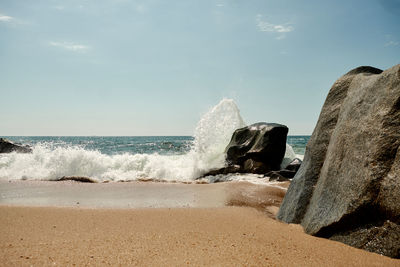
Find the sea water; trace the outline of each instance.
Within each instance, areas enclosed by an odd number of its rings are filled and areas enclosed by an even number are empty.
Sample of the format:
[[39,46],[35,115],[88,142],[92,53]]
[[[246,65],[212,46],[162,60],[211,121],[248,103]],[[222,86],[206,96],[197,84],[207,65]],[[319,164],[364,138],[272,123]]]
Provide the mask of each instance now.
[[[5,136],[8,140],[32,146],[34,152],[30,154],[11,153],[7,154],[0,154],[0,180],[57,180],[64,176],[85,176],[99,182],[112,181],[129,181],[149,179],[163,181],[186,182],[192,182],[198,177],[212,169],[223,167],[225,163],[225,156],[224,151],[231,138],[233,131],[246,125],[241,116],[238,108],[233,100],[223,99],[220,103],[207,112],[198,123],[193,136],[48,136],[33,137],[29,136]],[[309,136],[288,136],[284,165],[296,157],[302,158]],[[227,175],[221,180],[260,180],[261,175]],[[220,181],[222,177],[207,177],[207,182]]]

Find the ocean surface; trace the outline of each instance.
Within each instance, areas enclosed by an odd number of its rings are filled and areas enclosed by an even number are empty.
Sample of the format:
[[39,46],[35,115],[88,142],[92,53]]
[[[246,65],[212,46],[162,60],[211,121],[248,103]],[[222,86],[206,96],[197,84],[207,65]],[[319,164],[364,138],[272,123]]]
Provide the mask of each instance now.
[[[246,125],[240,115],[239,110],[233,100],[224,99],[201,118],[197,125],[193,136],[39,136],[2,136],[12,141],[23,144],[27,144],[33,147],[33,154],[0,154],[0,179],[7,180],[56,180],[64,176],[82,176],[89,177],[98,182],[112,181],[153,180],[177,182],[192,182],[207,171],[224,166],[224,149],[229,142],[234,130]],[[302,158],[305,148],[310,136],[288,136],[284,164],[289,162],[296,157]],[[260,175],[228,175],[221,180],[262,180]],[[206,182],[216,181],[215,177],[209,177]]]

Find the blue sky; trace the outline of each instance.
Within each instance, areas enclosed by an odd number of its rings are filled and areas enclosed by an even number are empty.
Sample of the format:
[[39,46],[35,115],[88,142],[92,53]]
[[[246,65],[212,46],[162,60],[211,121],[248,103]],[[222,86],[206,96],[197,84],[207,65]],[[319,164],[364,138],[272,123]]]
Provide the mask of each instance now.
[[384,69],[400,63],[400,0],[299,1],[191,0],[170,1],[162,0],[137,1],[121,0],[75,0],[68,1],[46,0],[1,0],[0,8],[0,135],[191,135],[202,114],[225,97],[235,99],[246,122],[251,123],[262,121],[284,123],[290,128],[289,134],[311,134],[328,91],[335,80],[351,69],[361,65],[369,65]]

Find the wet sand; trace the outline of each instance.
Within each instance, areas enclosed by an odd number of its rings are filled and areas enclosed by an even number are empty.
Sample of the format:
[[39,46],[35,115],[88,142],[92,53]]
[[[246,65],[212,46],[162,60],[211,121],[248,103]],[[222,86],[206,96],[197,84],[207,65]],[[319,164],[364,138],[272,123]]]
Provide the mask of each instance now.
[[235,182],[208,184],[192,184],[153,182],[127,182],[105,183],[82,183],[71,181],[54,182],[48,181],[0,181],[0,205],[70,207],[103,208],[182,208],[186,207],[207,208],[223,207],[227,205],[244,206],[250,206],[266,212],[273,217],[283,198],[289,183],[277,183],[272,185],[254,184],[247,182]]
[[[153,183],[82,184],[71,182],[54,183],[48,182],[12,182],[0,184],[0,266],[66,266],[105,265],[174,266],[178,265],[259,266],[400,266],[400,260],[396,260],[350,247],[341,243],[306,235],[300,226],[281,223],[271,218],[282,197],[282,189],[278,187],[270,188],[247,183],[227,183],[208,185],[193,185]],[[126,201],[133,199],[137,202],[133,209]],[[94,204],[101,198],[105,201],[100,205]],[[36,207],[31,206],[27,200],[31,201]],[[23,189],[28,186],[32,191]],[[236,205],[249,207],[225,206]]]

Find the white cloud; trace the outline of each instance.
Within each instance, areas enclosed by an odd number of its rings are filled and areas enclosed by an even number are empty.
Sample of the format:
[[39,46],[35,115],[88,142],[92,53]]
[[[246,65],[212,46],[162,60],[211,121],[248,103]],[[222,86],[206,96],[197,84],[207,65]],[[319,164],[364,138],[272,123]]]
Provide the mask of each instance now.
[[266,32],[278,33],[279,35],[275,38],[279,40],[284,39],[286,35],[286,33],[291,32],[294,30],[294,26],[289,25],[289,23],[283,24],[275,24],[262,20],[262,15],[258,14],[256,17],[257,26],[259,30],[259,31]]
[[1,14],[0,15],[0,22],[9,22],[13,20],[14,19],[13,17]]
[[400,43],[392,40],[388,42],[385,44],[385,47],[390,46],[398,46],[399,44]]
[[7,23],[9,25],[13,27],[17,27],[23,25],[28,25],[32,23],[26,20],[22,20],[19,18],[17,18],[10,16],[2,14],[0,14],[0,23]]
[[60,10],[64,10],[65,8],[65,6],[59,5],[58,6],[54,6],[54,9]]
[[398,46],[399,44],[399,43],[393,35],[389,34],[385,35],[385,37],[386,41],[384,46],[386,47],[393,46]]
[[392,35],[390,34],[386,34],[385,37],[385,42],[384,46],[387,47],[394,46],[398,46],[400,43],[399,43],[397,38],[396,38]]
[[90,48],[90,46],[79,44],[71,42],[56,42],[52,41],[48,43],[51,46],[58,47],[67,50],[75,52],[83,52],[81,53],[87,52]]

